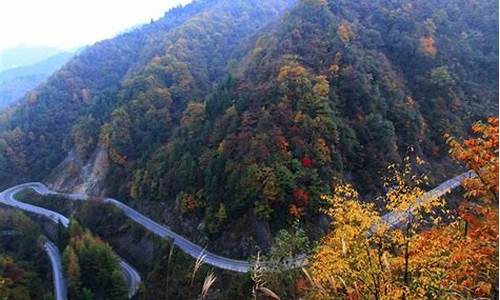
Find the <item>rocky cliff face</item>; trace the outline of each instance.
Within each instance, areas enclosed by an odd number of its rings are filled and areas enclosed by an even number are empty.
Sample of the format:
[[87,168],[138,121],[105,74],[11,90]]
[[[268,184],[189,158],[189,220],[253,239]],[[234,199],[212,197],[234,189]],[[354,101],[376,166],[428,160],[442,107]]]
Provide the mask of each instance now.
[[65,159],[55,170],[49,180],[49,186],[53,189],[59,191],[71,193],[81,193],[98,196],[104,196],[106,193],[104,182],[109,168],[109,160],[108,153],[103,146],[98,146],[91,157],[87,162],[83,162],[75,153],[75,151],[70,151]]

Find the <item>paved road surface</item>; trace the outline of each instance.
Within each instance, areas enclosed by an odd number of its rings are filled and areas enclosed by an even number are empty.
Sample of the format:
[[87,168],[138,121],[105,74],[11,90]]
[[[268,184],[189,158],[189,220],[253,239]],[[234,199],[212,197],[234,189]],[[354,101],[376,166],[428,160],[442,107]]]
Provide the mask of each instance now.
[[52,242],[48,241],[44,245],[44,249],[49,257],[51,262],[53,279],[54,283],[54,292],[57,300],[67,300],[67,290],[66,283],[64,279],[62,270],[61,257],[58,249]]
[[[112,204],[124,212],[128,217],[144,227],[151,232],[162,238],[170,240],[184,252],[195,258],[203,255],[205,263],[224,269],[239,272],[248,272],[252,265],[249,262],[222,257],[207,251],[199,245],[195,244],[164,226],[157,223],[140,213],[117,200],[110,198],[105,198],[104,201]],[[12,199],[14,194],[26,188],[30,188],[43,195],[60,195],[76,201],[84,201],[89,199],[89,196],[80,194],[67,194],[50,191],[44,184],[35,182],[36,183],[28,183],[16,186],[5,191],[8,199]],[[38,213],[43,214],[52,219],[59,221],[61,217],[51,211],[34,207],[25,207],[26,204],[15,201],[9,201],[10,205],[14,204],[19,207],[29,208],[32,212],[34,209]],[[62,218],[66,219],[63,215]],[[64,223],[65,221],[60,221]]]
[[[28,204],[18,201],[14,198],[14,195],[24,189],[31,188],[41,194],[50,194],[45,186],[39,183],[26,183],[10,188],[0,193],[0,203],[32,213],[44,216],[56,223],[60,223],[65,227],[69,227],[69,219],[59,213],[51,211],[47,209]],[[139,273],[131,266],[121,258],[118,257],[123,275],[127,283],[129,296],[132,297],[138,290],[141,280]],[[56,257],[56,253],[53,247],[48,247],[46,243],[45,251],[50,255],[54,277],[55,290],[59,293],[66,292],[65,281],[63,280],[56,280],[56,278],[63,278],[63,274],[61,270],[61,259],[53,260],[53,257]],[[64,298],[59,298],[59,294],[57,294],[57,300],[67,299],[64,293]],[[58,251],[57,252],[57,256],[59,256]]]
[[120,267],[127,283],[128,289],[128,294],[129,298],[132,298],[137,292],[139,288],[139,286],[141,282],[141,278],[138,272],[130,265],[124,260],[120,258],[119,261]]
[[[151,232],[163,238],[170,240],[184,252],[194,258],[204,256],[204,262],[208,264],[222,269],[240,272],[248,272],[253,264],[247,261],[237,260],[224,257],[214,254],[174,232],[168,228],[155,222],[142,214],[119,201],[111,198],[105,198],[104,201],[112,204],[123,211],[125,215],[144,227]],[[52,219],[60,221],[64,223],[59,214],[46,210],[41,209],[37,207],[33,208],[26,204],[13,203],[13,194],[26,188],[31,188],[41,195],[61,195],[73,200],[85,201],[90,197],[82,194],[67,194],[50,191],[44,184],[35,182],[19,185],[5,191],[8,197],[0,197],[0,201],[10,201],[11,205],[14,204],[26,210],[34,210],[38,213],[43,214]],[[439,186],[428,192],[416,201],[422,204],[432,199],[443,195],[460,185],[461,181],[465,178],[474,176],[474,172],[467,172],[440,184]],[[406,212],[398,213],[390,213],[383,216],[383,219],[392,226],[396,227],[402,223],[414,211],[411,209]],[[307,264],[307,257],[302,255],[279,263],[291,268],[303,266]],[[262,263],[271,267],[276,265],[276,263]]]
[[[435,188],[427,192],[418,199],[417,200],[417,207],[426,203],[432,200],[442,196],[456,188],[460,186],[462,181],[467,178],[473,178],[477,176],[473,171],[469,171],[446,181],[442,183]],[[405,220],[411,216],[411,214],[415,211],[416,207],[413,207],[404,212],[394,213],[396,212],[386,214],[382,217],[384,221],[388,223],[392,227],[397,227],[403,224]]]

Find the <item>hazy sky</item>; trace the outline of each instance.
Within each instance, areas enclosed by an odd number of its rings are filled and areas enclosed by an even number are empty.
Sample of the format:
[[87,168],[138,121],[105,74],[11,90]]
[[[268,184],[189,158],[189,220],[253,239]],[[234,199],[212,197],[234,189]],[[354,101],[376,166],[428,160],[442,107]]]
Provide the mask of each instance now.
[[51,46],[59,48],[68,49],[92,43],[113,36],[119,32],[141,23],[149,22],[151,18],[157,19],[163,15],[169,8],[190,2],[190,0],[0,0],[0,49],[6,48],[22,44],[26,45]]

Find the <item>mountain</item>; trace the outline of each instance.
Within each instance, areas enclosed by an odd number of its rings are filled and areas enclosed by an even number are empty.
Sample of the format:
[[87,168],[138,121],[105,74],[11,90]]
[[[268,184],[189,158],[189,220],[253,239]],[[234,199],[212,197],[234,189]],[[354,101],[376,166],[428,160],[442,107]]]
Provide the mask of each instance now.
[[137,207],[154,212],[175,229],[202,240],[209,236],[213,249],[221,245],[234,256],[248,256],[256,242],[262,249],[270,248],[272,233],[300,218],[311,236],[318,237],[325,221],[320,215],[320,195],[331,193],[335,178],[349,179],[365,194],[378,194],[383,188],[378,176],[389,164],[401,162],[409,152],[429,162],[427,168],[434,178],[451,175],[443,134],[463,135],[471,123],[488,115],[496,115],[498,107],[498,5],[495,1],[382,0],[350,1],[344,0],[254,1],[202,0],[170,11],[160,20],[88,48],[71,60],[45,83],[28,94],[24,104],[6,113],[0,120],[0,182],[5,185],[22,180],[49,180],[60,189],[112,195],[131,200]]
[[2,72],[9,69],[27,66],[40,62],[52,56],[56,55],[62,51],[59,49],[51,47],[29,46],[23,45],[0,50],[0,72]]
[[32,65],[31,65],[9,69],[0,73],[0,108],[1,108],[14,103],[28,92],[33,89],[48,78],[50,75],[64,65],[75,54],[72,52],[62,52]]

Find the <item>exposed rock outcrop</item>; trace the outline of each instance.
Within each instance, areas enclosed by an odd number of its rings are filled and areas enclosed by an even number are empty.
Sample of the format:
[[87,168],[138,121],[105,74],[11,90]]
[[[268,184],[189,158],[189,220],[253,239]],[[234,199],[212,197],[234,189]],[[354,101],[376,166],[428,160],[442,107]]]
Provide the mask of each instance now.
[[65,160],[57,167],[49,178],[49,184],[50,188],[59,191],[70,193],[82,193],[90,195],[100,196],[105,195],[105,180],[109,167],[109,160],[108,153],[103,146],[98,146],[91,157],[87,162],[83,162],[73,150],[71,150]]

